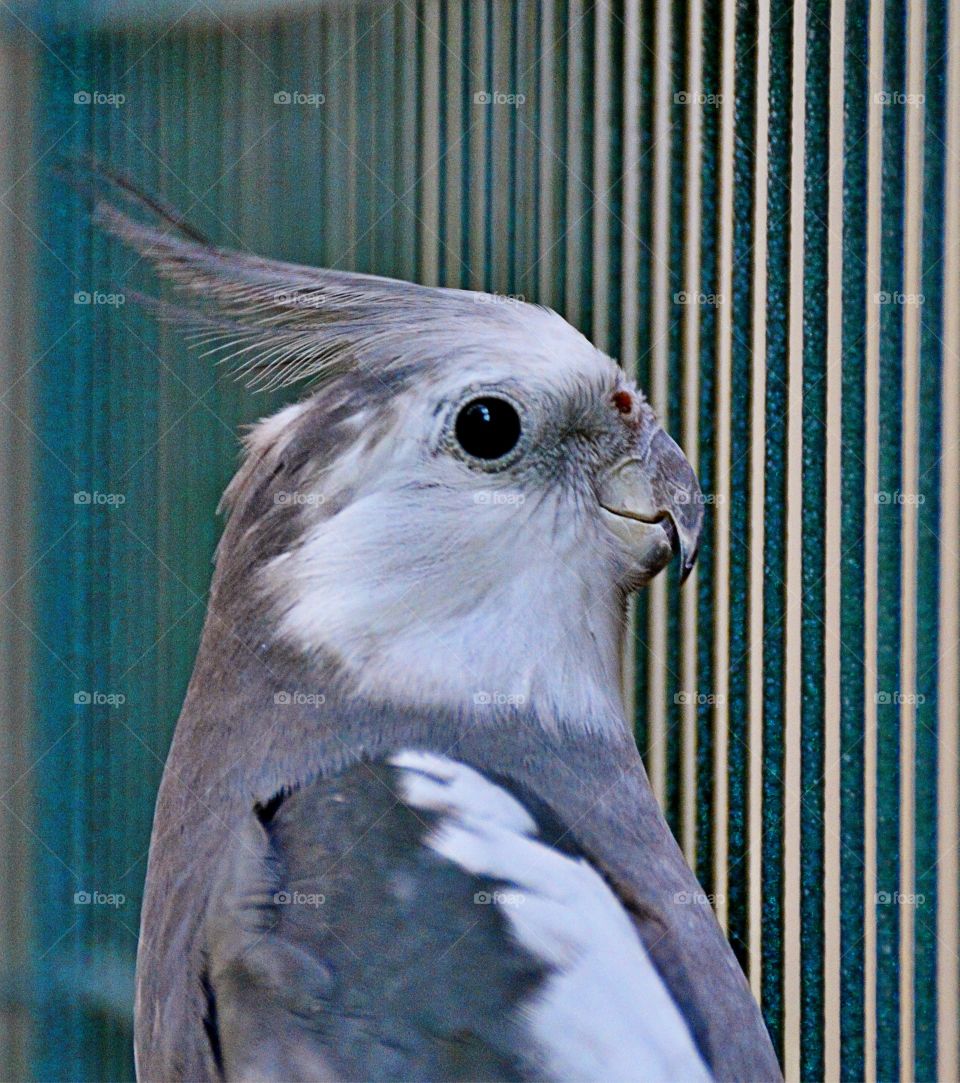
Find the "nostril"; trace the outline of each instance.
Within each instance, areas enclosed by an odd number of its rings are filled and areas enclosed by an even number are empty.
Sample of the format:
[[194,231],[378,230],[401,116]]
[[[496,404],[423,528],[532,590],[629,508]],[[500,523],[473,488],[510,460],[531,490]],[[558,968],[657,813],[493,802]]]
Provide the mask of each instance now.
[[621,414],[628,415],[632,413],[634,408],[634,400],[633,396],[629,391],[621,389],[615,392],[612,397],[613,404]]

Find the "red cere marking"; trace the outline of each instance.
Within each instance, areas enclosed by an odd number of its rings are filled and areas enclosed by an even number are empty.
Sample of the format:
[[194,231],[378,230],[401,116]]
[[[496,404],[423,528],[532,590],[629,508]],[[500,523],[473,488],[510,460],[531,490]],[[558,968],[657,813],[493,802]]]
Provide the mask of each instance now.
[[620,413],[626,415],[632,413],[634,406],[634,400],[632,394],[626,390],[617,390],[613,396],[613,403]]

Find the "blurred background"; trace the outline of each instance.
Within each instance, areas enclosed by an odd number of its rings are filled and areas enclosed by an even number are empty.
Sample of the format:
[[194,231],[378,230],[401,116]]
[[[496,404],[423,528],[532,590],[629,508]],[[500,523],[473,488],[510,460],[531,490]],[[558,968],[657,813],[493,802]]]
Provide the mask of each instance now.
[[960,672],[960,20],[957,0],[758,0],[324,3],[224,0],[0,0],[0,605],[0,849],[7,888],[0,912],[0,1075],[5,1079],[130,1080],[132,979],[153,799],[197,645],[219,524],[214,507],[238,460],[237,428],[278,407],[282,397],[247,393],[136,307],[130,291],[158,289],[139,260],[90,231],[82,203],[54,167],[88,152],[166,198],[219,243],[281,258],[487,290],[553,305],[634,373],[698,470],[709,507],[700,565],[685,589],[663,576],[637,603],[630,699],[652,784],[758,995],[789,1080],[958,1079],[958,683]]

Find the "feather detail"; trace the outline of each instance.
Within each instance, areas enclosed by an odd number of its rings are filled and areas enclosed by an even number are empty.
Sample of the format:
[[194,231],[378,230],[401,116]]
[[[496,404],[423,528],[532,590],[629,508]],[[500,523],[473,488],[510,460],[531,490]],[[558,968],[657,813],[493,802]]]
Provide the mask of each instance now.
[[190,342],[255,389],[275,389],[306,380],[323,382],[359,367],[387,377],[394,368],[423,364],[449,356],[451,348],[490,347],[491,338],[509,328],[529,334],[529,313],[561,323],[557,315],[536,305],[497,305],[478,303],[490,297],[476,292],[424,286],[389,278],[332,269],[326,270],[273,260],[211,244],[160,199],[143,193],[125,177],[86,161],[89,180],[77,185],[93,197],[93,222],[133,250],[188,299],[181,305],[138,296],[165,319],[185,329]]

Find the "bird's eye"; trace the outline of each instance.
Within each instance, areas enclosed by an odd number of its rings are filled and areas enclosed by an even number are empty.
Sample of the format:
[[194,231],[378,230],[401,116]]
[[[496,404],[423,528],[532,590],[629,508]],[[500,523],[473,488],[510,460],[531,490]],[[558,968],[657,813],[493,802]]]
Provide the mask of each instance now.
[[499,460],[515,448],[521,436],[521,422],[517,411],[511,403],[501,398],[488,396],[472,400],[463,406],[457,416],[454,429],[456,438],[462,449],[475,458],[487,461]]

